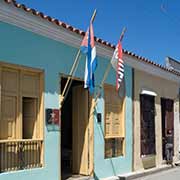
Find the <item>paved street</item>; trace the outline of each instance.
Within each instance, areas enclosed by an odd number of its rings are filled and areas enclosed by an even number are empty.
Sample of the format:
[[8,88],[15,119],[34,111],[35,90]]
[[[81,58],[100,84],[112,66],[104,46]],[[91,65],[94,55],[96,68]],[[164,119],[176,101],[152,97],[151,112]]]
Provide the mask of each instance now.
[[136,180],[180,180],[180,167],[176,167],[178,168],[169,169],[171,170],[164,171],[151,175],[148,176],[135,179]]

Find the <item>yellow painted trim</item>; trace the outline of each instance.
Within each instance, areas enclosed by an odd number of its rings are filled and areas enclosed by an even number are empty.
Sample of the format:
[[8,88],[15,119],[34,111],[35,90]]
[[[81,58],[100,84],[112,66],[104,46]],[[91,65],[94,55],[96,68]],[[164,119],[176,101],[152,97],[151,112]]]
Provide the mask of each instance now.
[[89,144],[90,142],[89,147],[90,148],[89,151],[89,174],[92,178],[94,174],[94,107],[95,99],[89,96],[89,128],[88,126],[89,130]]
[[22,69],[19,69],[19,74],[20,72],[19,78],[20,76],[19,83],[19,89],[18,98],[18,102],[19,102],[17,106],[19,109],[18,108],[19,115],[17,121],[18,122],[16,131],[18,132],[18,138],[21,138],[21,140],[23,135],[22,131],[23,127],[22,122],[23,124],[22,119],[22,92],[19,90],[22,89]]
[[122,116],[124,120],[123,121],[123,125],[121,126],[125,127],[122,129],[124,130],[123,133],[124,137],[123,146],[123,156],[127,155],[126,154],[125,151],[126,153],[126,142],[125,144],[126,140],[126,137],[125,139],[126,135],[126,96],[123,100],[123,113],[122,111],[123,115]]
[[0,60],[0,65],[3,67],[9,68],[22,70],[31,72],[32,73],[40,73],[44,71],[43,69],[30,67],[25,66],[16,64],[8,63]]
[[26,142],[33,141],[34,142],[39,141],[43,141],[43,139],[39,138],[41,139],[15,139],[7,140],[9,139],[5,140],[0,140],[0,143],[4,143],[13,142]]

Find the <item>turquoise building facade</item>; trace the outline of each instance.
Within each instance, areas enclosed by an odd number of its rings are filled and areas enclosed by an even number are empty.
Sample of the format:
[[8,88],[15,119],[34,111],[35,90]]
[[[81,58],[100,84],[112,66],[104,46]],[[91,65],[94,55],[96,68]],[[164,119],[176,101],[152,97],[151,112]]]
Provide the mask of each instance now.
[[[94,170],[95,176],[102,178],[121,175],[132,171],[132,113],[128,113],[133,111],[132,110],[132,68],[126,65],[125,70],[126,93],[126,97],[125,118],[125,154],[122,156],[110,158],[105,159],[104,154],[105,149],[104,130],[104,120],[105,118],[101,118],[103,119],[102,123],[98,123],[96,115],[94,118],[94,139],[95,143],[94,148],[94,160],[95,168]],[[97,113],[101,112],[103,117],[104,117],[104,98],[102,97],[100,98],[99,98],[96,110]],[[108,80],[110,84],[116,82],[112,80],[114,75],[115,77],[115,75],[111,70],[112,77],[110,77],[110,75]]]
[[[74,58],[79,48],[59,40],[56,40],[38,32],[34,32],[30,29],[24,28],[7,19],[0,18],[0,60],[1,62],[25,66],[29,67],[42,69],[44,72],[45,81],[44,96],[44,114],[46,109],[49,108],[59,109],[60,81],[60,74],[68,75],[74,60]],[[104,155],[105,148],[104,141],[104,105],[103,90],[102,95],[98,100],[96,111],[97,112],[102,114],[102,122],[98,123],[96,114],[94,114],[94,179],[100,179],[115,176],[132,171],[132,68],[126,64],[125,69],[126,95],[125,118],[125,154],[126,155],[112,158],[105,158]],[[25,180],[23,179],[30,180],[60,180],[61,176],[61,167],[60,163],[61,155],[61,129],[57,126],[44,124],[44,166],[40,168],[22,170],[2,173],[0,175],[0,180]],[[103,77],[105,71],[111,59],[105,55],[98,53],[98,49],[97,47],[98,59],[98,66],[95,74],[96,80],[96,86],[98,87]],[[18,9],[1,1],[0,3],[1,7],[6,8],[21,14],[25,14],[30,20],[31,18],[46,24],[46,21],[28,14],[28,13]],[[83,79],[85,62],[85,56],[82,54],[78,68],[75,74],[76,79],[77,78]],[[111,67],[111,70],[105,83],[115,85],[115,72]],[[107,47],[110,57],[115,49]],[[79,36],[75,33],[69,32],[73,38],[73,36],[78,36],[77,38],[82,39],[82,36]],[[56,24],[51,26],[56,28]],[[69,30],[64,30],[68,33]],[[99,46],[106,47],[100,44]],[[45,121],[45,115],[44,117],[44,123]]]

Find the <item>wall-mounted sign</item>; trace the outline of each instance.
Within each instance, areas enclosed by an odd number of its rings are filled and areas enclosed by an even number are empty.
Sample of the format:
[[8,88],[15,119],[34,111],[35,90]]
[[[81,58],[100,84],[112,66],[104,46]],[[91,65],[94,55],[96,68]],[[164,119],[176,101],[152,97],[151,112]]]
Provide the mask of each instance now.
[[50,108],[46,109],[46,123],[50,125],[56,124],[54,125],[60,125],[60,113],[59,109],[48,109]]

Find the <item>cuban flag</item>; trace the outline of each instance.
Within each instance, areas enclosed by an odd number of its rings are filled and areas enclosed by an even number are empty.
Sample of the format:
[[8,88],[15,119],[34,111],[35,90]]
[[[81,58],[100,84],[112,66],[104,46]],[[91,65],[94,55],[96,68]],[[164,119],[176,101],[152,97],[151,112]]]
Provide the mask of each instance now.
[[92,23],[90,23],[90,27],[89,27],[81,44],[81,51],[86,54],[85,75],[84,73],[84,88],[88,88],[91,94],[94,92],[95,83],[94,74],[97,66],[96,49],[94,39],[94,35]]

